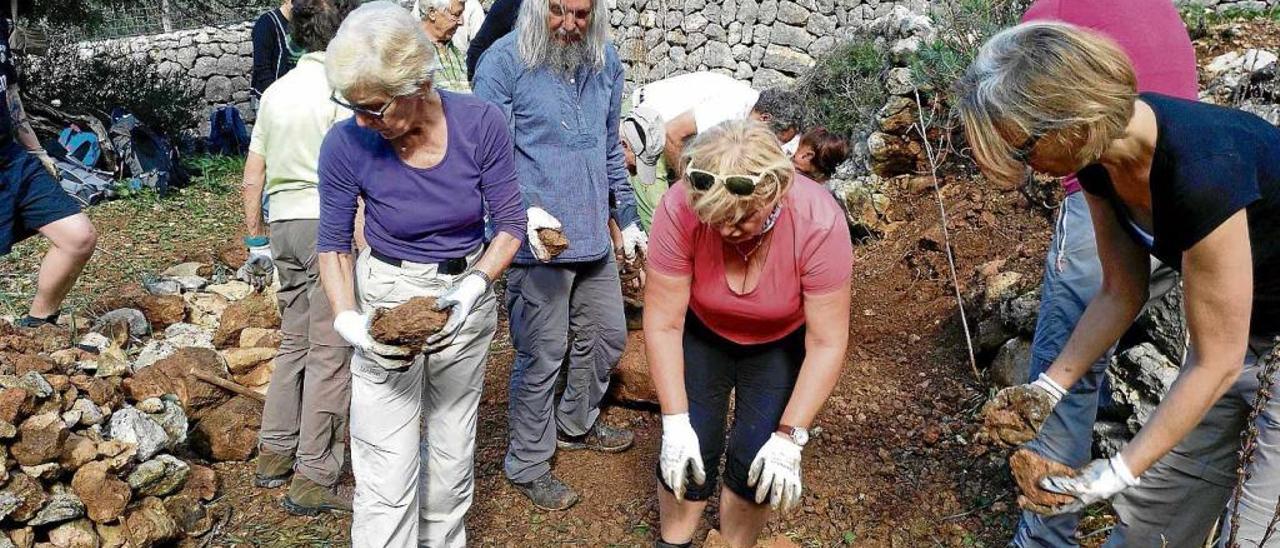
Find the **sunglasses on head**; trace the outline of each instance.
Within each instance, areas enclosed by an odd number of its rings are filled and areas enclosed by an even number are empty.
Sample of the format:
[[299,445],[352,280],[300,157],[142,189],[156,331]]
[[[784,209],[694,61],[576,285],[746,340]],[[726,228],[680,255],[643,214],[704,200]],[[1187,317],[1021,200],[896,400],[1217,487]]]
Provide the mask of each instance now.
[[722,184],[730,193],[740,196],[750,196],[755,190],[762,179],[770,174],[762,173],[754,175],[735,174],[729,175],[722,175],[701,169],[689,167],[686,171],[686,177],[692,187],[699,191],[708,191],[717,183]]
[[393,97],[379,109],[375,110],[359,106],[348,102],[338,94],[336,90],[331,93],[330,100],[334,103],[355,113],[363,114],[378,120],[382,120],[385,116],[385,114],[397,99],[409,95],[399,95]]

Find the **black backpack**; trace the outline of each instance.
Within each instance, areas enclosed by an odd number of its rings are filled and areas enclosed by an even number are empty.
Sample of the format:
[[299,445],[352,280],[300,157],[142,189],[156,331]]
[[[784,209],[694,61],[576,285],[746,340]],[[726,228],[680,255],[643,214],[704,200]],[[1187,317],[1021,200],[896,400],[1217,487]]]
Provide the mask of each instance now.
[[246,125],[238,109],[234,106],[227,105],[215,109],[210,116],[210,127],[208,139],[208,151],[214,154],[242,156],[248,151],[250,136]]
[[113,121],[110,131],[111,141],[118,153],[123,177],[130,179],[129,187],[152,189],[163,196],[171,189],[186,186],[190,181],[190,176],[180,164],[177,150],[163,137],[150,130],[131,114],[122,114]]

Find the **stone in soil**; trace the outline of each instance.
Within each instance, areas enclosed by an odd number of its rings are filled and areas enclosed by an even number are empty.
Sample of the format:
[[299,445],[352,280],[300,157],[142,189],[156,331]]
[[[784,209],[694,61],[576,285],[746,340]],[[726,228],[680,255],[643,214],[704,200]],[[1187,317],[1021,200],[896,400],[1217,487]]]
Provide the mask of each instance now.
[[97,533],[101,539],[102,544],[100,548],[126,548],[128,545],[128,540],[123,522],[123,520],[118,524],[108,524],[98,523],[95,527]]
[[245,461],[253,457],[257,444],[257,433],[261,424],[262,404],[244,396],[238,396],[211,411],[201,419],[191,437],[194,447],[203,455],[213,461]]
[[139,461],[145,461],[150,459],[166,447],[169,443],[168,435],[161,425],[152,420],[145,414],[135,408],[127,407],[114,413],[110,419],[109,432],[111,439],[132,444],[136,447],[135,458]]
[[35,410],[35,398],[29,391],[19,388],[7,388],[0,391],[0,419],[11,424],[18,424]]
[[278,329],[280,325],[280,318],[276,302],[270,295],[262,294],[255,294],[241,300],[231,303],[223,313],[213,339],[216,348],[225,348],[238,342],[241,332],[250,327],[269,329]]
[[49,532],[49,542],[55,548],[100,548],[100,540],[95,531],[91,521],[84,519],[79,519],[60,525]]
[[63,446],[69,435],[68,430],[58,414],[54,413],[47,413],[30,417],[19,426],[19,441],[11,446],[10,451],[19,464],[26,466],[34,466],[54,461],[61,455]]
[[273,359],[277,353],[276,349],[265,347],[256,347],[252,348],[231,348],[220,352],[226,362],[228,368],[233,375],[240,375],[249,372],[264,363]]
[[217,294],[225,298],[229,301],[235,301],[243,299],[253,293],[253,287],[243,281],[233,280],[222,284],[210,285],[204,289],[211,293]]
[[219,260],[233,271],[238,269],[248,260],[248,253],[246,248],[241,242],[232,242],[223,248],[218,255]]
[[63,445],[63,449],[58,462],[68,470],[77,470],[97,458],[98,454],[97,444],[89,438],[74,433],[69,435]]
[[173,324],[180,323],[185,319],[186,312],[185,303],[182,297],[178,295],[152,295],[148,294],[141,299],[140,307],[148,321],[154,329],[163,329]]
[[1048,492],[1039,487],[1040,480],[1048,476],[1075,476],[1075,471],[1066,465],[1047,459],[1037,453],[1027,449],[1019,449],[1010,457],[1009,462],[1012,474],[1022,493],[1018,500],[1020,506],[1026,508],[1024,500],[1043,507],[1054,507],[1072,502],[1075,497]]
[[171,449],[177,448],[186,441],[189,422],[184,410],[176,399],[171,395],[167,395],[161,398],[161,407],[159,411],[148,414],[148,418],[161,425],[168,437],[167,447]]
[[208,532],[212,527],[212,516],[198,500],[185,495],[177,495],[164,500],[165,507],[183,532],[189,537],[198,537]]
[[404,303],[391,309],[378,309],[374,314],[370,330],[371,336],[379,342],[390,345],[417,348],[422,347],[428,338],[441,330],[448,319],[448,312],[436,309],[436,299],[431,297],[415,297]]
[[1024,384],[1002,390],[991,400],[984,405],[982,412],[984,423],[981,431],[989,439],[997,443],[1012,447],[1017,447],[1032,440],[1052,410],[1048,397],[1039,395],[1039,389]]
[[181,532],[177,524],[158,497],[147,497],[135,509],[131,510],[125,520],[125,532],[130,544],[136,548],[149,548],[165,545],[180,538]]
[[27,523],[32,526],[39,526],[62,522],[83,517],[85,513],[85,505],[74,493],[68,492],[56,493],[59,486],[54,486],[55,493],[41,510]]
[[142,311],[131,308],[124,308],[110,311],[98,317],[90,331],[106,335],[111,339],[113,334],[118,336],[123,329],[123,339],[122,344],[131,339],[141,339],[150,334],[150,325]]
[[186,483],[180,494],[201,501],[210,501],[218,494],[218,479],[217,474],[212,468],[191,463]]
[[180,348],[172,355],[124,380],[123,387],[127,396],[134,401],[171,394],[175,395],[190,417],[198,419],[209,409],[227,400],[230,395],[222,389],[197,379],[190,373],[197,370],[215,377],[226,378],[226,371],[222,363],[222,359],[214,350],[195,347]]
[[537,231],[539,239],[548,253],[550,259],[554,259],[568,248],[570,244],[569,241],[560,230],[548,228],[542,228]]
[[231,304],[224,296],[212,293],[187,293],[183,298],[187,304],[190,323],[211,330],[217,329],[221,316]]
[[240,333],[239,346],[242,348],[269,348],[278,349],[282,343],[282,335],[279,330],[256,328],[247,328]]
[[629,331],[625,350],[613,374],[613,381],[610,388],[614,398],[624,402],[657,404],[658,400],[655,387],[651,378],[644,349],[645,341],[643,331]]
[[13,476],[3,491],[0,491],[0,496],[7,494],[18,500],[18,504],[9,512],[9,519],[16,522],[25,522],[34,517],[37,511],[44,506],[48,498],[39,481],[25,474],[19,473]]
[[32,527],[24,527],[26,528],[16,529],[9,531],[9,537],[13,544],[18,548],[32,548],[35,544],[35,533]]
[[86,464],[77,470],[71,481],[71,490],[80,497],[86,508],[89,519],[100,523],[114,521],[122,515],[132,498],[132,492],[128,484],[118,478],[110,469],[109,464],[101,460]]
[[[756,548],[799,548],[799,546],[783,535],[778,535],[768,539],[761,539],[755,544]],[[723,539],[718,530],[713,529],[709,530],[705,541],[702,546],[705,548],[730,548],[728,542]]]
[[167,454],[162,454],[153,459],[139,465],[127,478],[129,486],[137,493],[144,496],[166,496],[176,491],[184,485],[190,471],[190,466],[183,461]]
[[[123,400],[119,386],[120,381],[118,378],[112,379],[106,379],[81,375],[75,375],[70,378],[70,382],[94,404],[113,409],[119,406]],[[4,398],[0,394],[0,399]]]

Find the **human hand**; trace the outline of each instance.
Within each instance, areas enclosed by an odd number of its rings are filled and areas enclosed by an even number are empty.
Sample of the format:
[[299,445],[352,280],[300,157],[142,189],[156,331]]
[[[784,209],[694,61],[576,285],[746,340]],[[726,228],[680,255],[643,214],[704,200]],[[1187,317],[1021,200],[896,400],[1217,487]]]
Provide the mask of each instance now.
[[1034,439],[1056,405],[1066,393],[1064,389],[1045,374],[1041,374],[1035,382],[1006,388],[998,392],[995,397],[984,405],[982,412],[984,420],[984,432],[998,445],[1015,447]]
[[32,152],[41,163],[47,172],[56,180],[60,179],[60,172],[53,158],[49,155],[45,149],[41,148]]
[[785,513],[798,506],[802,494],[801,471],[801,447],[789,439],[777,433],[773,433],[769,439],[761,448],[751,463],[747,484],[756,487],[755,502],[761,505],[768,497],[771,508]]
[[640,227],[637,223],[632,223],[622,231],[623,247],[624,254],[628,261],[634,260],[638,252],[647,254],[648,236]]
[[257,253],[254,248],[250,248],[248,260],[236,271],[236,278],[251,285],[255,290],[260,291],[271,283],[275,269],[273,260],[270,253],[271,248],[267,247],[264,255],[260,249]]
[[687,473],[691,471],[693,481],[700,485],[705,484],[705,471],[700,452],[700,445],[696,433],[692,427],[687,412],[673,415],[663,415],[662,441],[659,464],[663,480],[672,490],[677,500],[683,499],[686,491]]
[[1047,515],[1055,515],[1080,511],[1088,505],[1111,498],[1125,489],[1138,485],[1140,481],[1131,472],[1121,456],[1117,455],[1107,459],[1097,459],[1076,471],[1074,476],[1050,476],[1039,480],[1040,487],[1046,491],[1076,497],[1073,502],[1047,509]]
[[380,365],[389,369],[397,369],[403,367],[408,358],[413,355],[413,351],[409,349],[377,342],[369,334],[370,316],[352,310],[348,310],[336,314],[333,325],[335,331],[356,350],[364,353]]
[[461,327],[481,297],[489,290],[490,284],[486,276],[476,270],[461,279],[448,293],[437,299],[436,306],[437,310],[452,309],[448,319],[442,329],[437,333],[428,338],[423,351],[429,354],[443,349]]
[[551,258],[550,254],[542,243],[537,230],[546,229],[562,230],[562,225],[559,220],[541,208],[535,206],[527,209],[527,236],[528,242],[536,258],[542,262],[549,262]]

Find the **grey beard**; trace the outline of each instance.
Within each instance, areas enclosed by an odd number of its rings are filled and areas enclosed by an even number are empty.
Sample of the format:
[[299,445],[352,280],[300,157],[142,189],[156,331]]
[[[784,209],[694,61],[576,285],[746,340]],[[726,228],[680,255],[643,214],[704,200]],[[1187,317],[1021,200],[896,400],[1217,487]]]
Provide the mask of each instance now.
[[576,73],[578,68],[588,63],[590,59],[590,53],[584,39],[567,44],[554,41],[548,43],[545,64],[550,70],[562,76],[571,76]]

